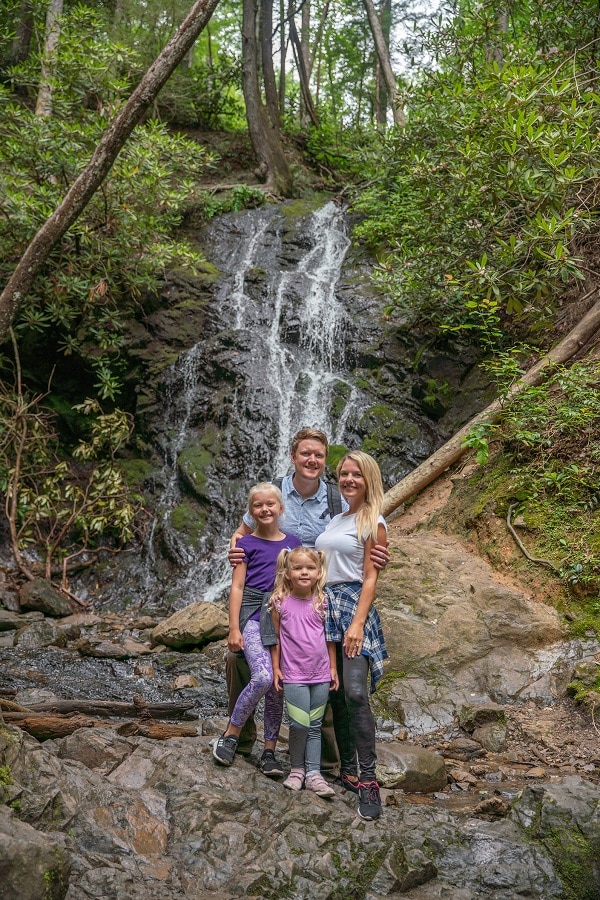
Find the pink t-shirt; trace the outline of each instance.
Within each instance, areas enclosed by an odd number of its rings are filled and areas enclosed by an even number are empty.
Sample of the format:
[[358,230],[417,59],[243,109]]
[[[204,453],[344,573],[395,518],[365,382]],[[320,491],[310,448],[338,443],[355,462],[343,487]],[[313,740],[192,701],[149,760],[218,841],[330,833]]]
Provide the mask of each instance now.
[[280,617],[280,664],[284,683],[310,684],[330,682],[330,667],[325,637],[324,620],[313,608],[311,599],[300,599],[289,595],[277,606]]

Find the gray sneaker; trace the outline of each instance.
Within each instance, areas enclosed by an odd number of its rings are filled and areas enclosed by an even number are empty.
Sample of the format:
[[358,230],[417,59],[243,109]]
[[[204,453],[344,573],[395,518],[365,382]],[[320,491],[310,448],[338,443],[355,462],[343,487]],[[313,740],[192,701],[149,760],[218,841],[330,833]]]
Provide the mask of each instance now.
[[358,815],[365,820],[373,820],[378,818],[381,814],[381,800],[379,786],[376,781],[364,783],[359,782],[359,800]]
[[238,740],[235,736],[223,734],[213,745],[213,755],[217,762],[229,767],[233,762],[237,750]]

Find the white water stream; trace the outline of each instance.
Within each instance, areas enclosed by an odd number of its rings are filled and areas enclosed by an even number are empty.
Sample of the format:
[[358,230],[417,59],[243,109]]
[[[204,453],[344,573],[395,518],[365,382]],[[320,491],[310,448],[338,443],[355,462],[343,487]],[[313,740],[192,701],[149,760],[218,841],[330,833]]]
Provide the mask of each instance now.
[[[344,333],[349,324],[348,315],[335,295],[349,242],[343,212],[331,202],[311,214],[306,241],[295,259],[278,265],[287,228],[286,216],[275,208],[246,214],[238,222],[242,237],[219,267],[230,273],[219,291],[218,304],[224,327],[250,339],[252,366],[258,376],[246,384],[244,397],[239,404],[239,416],[251,417],[253,430],[269,435],[269,460],[248,457],[247,482],[239,485],[242,496],[256,480],[285,473],[288,469],[290,437],[302,426],[324,429],[333,443],[342,443],[347,416],[356,392],[345,374]],[[169,549],[169,555],[178,559],[182,575],[170,590],[186,600],[220,598],[230,583],[230,569],[225,557],[226,542],[238,519],[220,524],[222,553],[193,553],[171,526],[171,513],[182,501],[178,459],[183,451],[197,440],[197,426],[191,429],[192,413],[198,411],[200,370],[204,348],[202,341],[182,355],[167,374],[164,461],[161,495],[156,505],[157,513],[148,537],[144,594],[157,593],[157,536]],[[336,390],[344,389],[346,408],[337,414],[333,428],[331,409]],[[226,441],[237,427],[232,420],[223,435]],[[262,282],[257,290],[255,272],[261,273]],[[290,339],[290,321],[294,333]]]

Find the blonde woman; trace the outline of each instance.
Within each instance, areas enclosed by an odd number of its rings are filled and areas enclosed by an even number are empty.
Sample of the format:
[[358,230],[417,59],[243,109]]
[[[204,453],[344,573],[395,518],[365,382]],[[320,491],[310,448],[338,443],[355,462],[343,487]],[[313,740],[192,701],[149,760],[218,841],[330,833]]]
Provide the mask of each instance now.
[[340,688],[330,694],[334,719],[334,726],[341,762],[341,781],[344,788],[359,794],[359,815],[365,819],[377,819],[381,813],[381,799],[376,777],[375,724],[369,701],[368,677],[370,673],[372,692],[383,672],[382,664],[387,655],[379,616],[373,604],[378,574],[369,554],[376,544],[386,544],[386,526],[381,511],[383,503],[383,486],[379,467],[371,456],[361,451],[354,451],[345,455],[337,466],[337,474],[340,490],[349,507],[348,511],[334,517],[316,543],[316,549],[324,551],[327,562],[327,588],[328,609],[326,623],[326,640],[336,642],[337,664]]

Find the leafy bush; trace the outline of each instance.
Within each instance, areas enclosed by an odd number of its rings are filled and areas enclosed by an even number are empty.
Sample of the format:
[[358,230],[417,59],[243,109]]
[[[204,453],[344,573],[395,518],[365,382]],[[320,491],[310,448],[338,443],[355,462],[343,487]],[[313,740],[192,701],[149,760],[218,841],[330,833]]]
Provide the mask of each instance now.
[[[594,77],[582,67],[590,61],[572,53],[572,43],[542,53],[525,21],[513,20],[507,33],[499,33],[493,4],[461,4],[461,13],[445,34],[451,51],[408,95],[408,123],[405,133],[392,132],[385,141],[383,152],[361,153],[356,164],[370,182],[353,206],[365,216],[354,235],[377,251],[380,262],[376,277],[392,298],[391,308],[411,325],[465,334],[491,348],[502,344],[506,330],[516,324],[534,331],[546,324],[565,285],[584,278],[575,238],[596,227],[596,197],[600,166],[600,112]],[[579,37],[585,43],[587,31]]]

